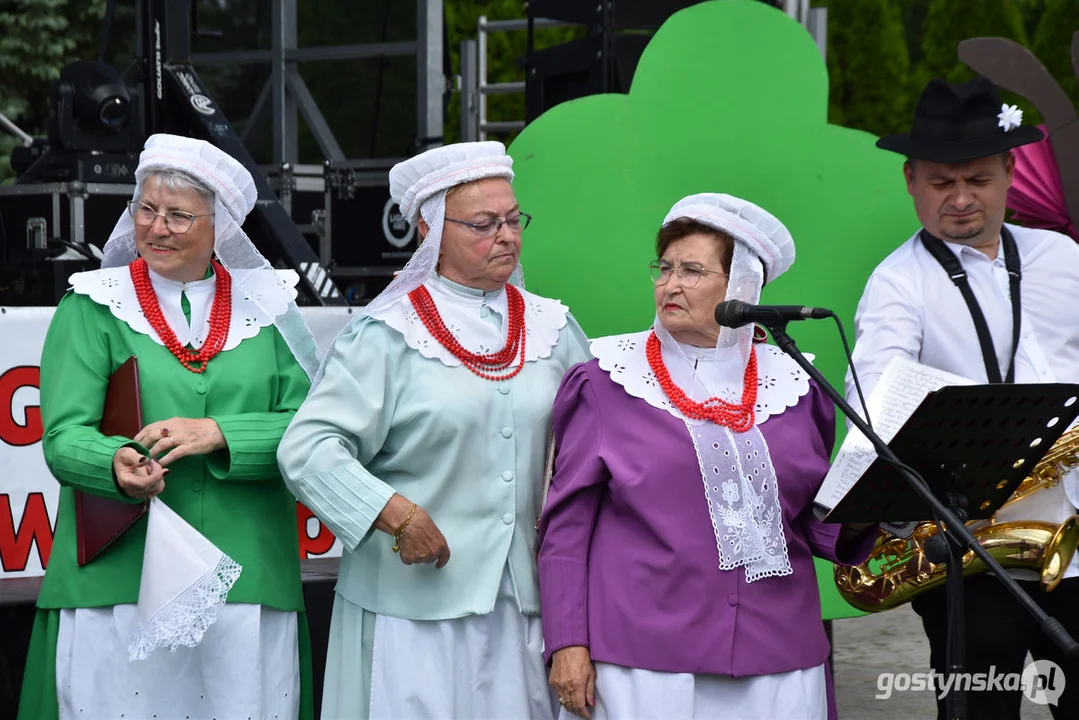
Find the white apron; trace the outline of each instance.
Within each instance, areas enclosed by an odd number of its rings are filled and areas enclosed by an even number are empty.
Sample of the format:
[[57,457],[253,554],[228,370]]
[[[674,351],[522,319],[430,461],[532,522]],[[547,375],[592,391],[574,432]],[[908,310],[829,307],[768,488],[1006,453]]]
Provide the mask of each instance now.
[[[630,668],[607,663],[596,662],[596,707],[590,715],[596,720],[828,720],[825,666],[776,674],[736,678],[728,676],[661,672]],[[563,709],[558,720],[577,720],[576,716]]]
[[226,604],[220,608],[217,622],[208,629],[197,647],[180,647],[174,652],[160,647],[144,660],[128,661],[128,647],[138,626],[137,605],[123,604],[110,607],[61,609],[56,652],[56,678],[60,720],[111,719],[204,720],[221,719],[294,720],[299,714],[300,679],[296,614],[249,604]]

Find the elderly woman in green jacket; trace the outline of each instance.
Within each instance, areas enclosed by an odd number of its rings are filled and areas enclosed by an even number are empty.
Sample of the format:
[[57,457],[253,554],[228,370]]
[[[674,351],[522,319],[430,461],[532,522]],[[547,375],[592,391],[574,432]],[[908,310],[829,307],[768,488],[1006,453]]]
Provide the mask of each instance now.
[[[62,487],[55,540],[40,595],[20,707],[23,719],[128,717],[255,718],[312,717],[309,648],[300,575],[295,501],[280,478],[275,455],[279,439],[308,391],[318,353],[285,281],[265,262],[240,227],[257,200],[253,178],[239,162],[204,141],[157,134],[148,140],[137,170],[135,195],[106,245],[102,270],[74,275],[50,325],[40,368],[45,460]],[[139,616],[149,570],[174,578],[182,571],[175,552],[147,562],[147,523],[141,520],[85,566],[76,561],[75,491],[129,503],[155,499],[180,526],[220,551],[223,560],[148,618]],[[144,428],[133,437],[105,436],[99,429],[109,377],[132,356],[136,356]],[[171,645],[130,661],[132,641],[150,627],[157,635],[149,645]],[[155,526],[158,507],[150,507],[150,534]]]

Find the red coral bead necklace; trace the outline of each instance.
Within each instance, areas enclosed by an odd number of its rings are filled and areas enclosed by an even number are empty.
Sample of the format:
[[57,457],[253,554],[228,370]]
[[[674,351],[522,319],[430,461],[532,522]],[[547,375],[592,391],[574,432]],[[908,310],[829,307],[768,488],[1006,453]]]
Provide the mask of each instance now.
[[[422,285],[410,292],[408,296],[420,319],[432,336],[470,371],[483,379],[494,381],[504,381],[516,376],[524,367],[526,338],[524,313],[525,307],[523,296],[514,285],[507,283],[505,287],[509,314],[509,324],[505,346],[498,352],[487,354],[472,353],[462,346],[445,324],[429,291]],[[506,372],[518,357],[516,368]]]
[[228,336],[231,322],[232,298],[232,286],[230,273],[216,260],[211,260],[215,275],[215,294],[211,309],[209,334],[197,353],[182,346],[163,315],[157,295],[153,287],[146,260],[140,257],[128,266],[140,306],[149,323],[169,350],[185,368],[194,373],[203,373],[209,361],[222,351]]
[[710,421],[716,424],[730,428],[733,432],[745,432],[752,428],[755,422],[755,409],[758,387],[757,361],[755,347],[751,351],[745,372],[742,400],[740,404],[731,404],[714,396],[703,402],[697,402],[688,397],[672,380],[663,359],[661,343],[653,330],[649,336],[646,346],[646,355],[650,366],[666,396],[685,417],[693,419]]

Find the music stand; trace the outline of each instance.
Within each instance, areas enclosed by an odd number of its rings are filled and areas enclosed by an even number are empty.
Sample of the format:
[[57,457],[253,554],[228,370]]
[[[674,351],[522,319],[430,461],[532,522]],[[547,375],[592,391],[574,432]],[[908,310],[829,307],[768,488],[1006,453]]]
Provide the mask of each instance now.
[[[970,519],[988,519],[999,510],[1079,413],[1079,385],[993,385],[943,387],[927,396],[888,445],[894,454],[923,477],[935,496],[963,523]],[[825,518],[830,522],[919,522],[939,519],[939,513],[923,500],[894,465],[879,457]],[[924,543],[925,558],[934,563],[946,563],[946,602],[949,639],[945,665],[951,675],[965,671],[965,635],[963,559],[967,551],[966,544],[947,529],[943,538],[939,534]],[[946,702],[950,717],[966,717],[965,691],[957,681]]]
[[[1059,384],[947,386],[928,395],[888,445],[896,456],[924,477],[935,495],[963,520],[988,519],[1004,504],[1079,414],[1079,385]],[[936,513],[913,489],[894,465],[879,457],[825,518],[827,522],[883,522],[898,523],[935,520]]]
[[[946,562],[949,640],[946,665],[951,673],[961,672],[965,664],[962,558],[968,550],[973,552],[1037,622],[1041,631],[1069,657],[1079,656],[1079,646],[1059,621],[1048,616],[971,534],[965,524],[970,497],[979,499],[971,515],[988,518],[996,511],[1079,413],[1079,385],[1026,385],[950,386],[928,395],[888,445],[805,357],[786,330],[787,321],[781,319],[764,323],[779,348],[790,356],[821,388],[872,444],[879,457],[826,517],[826,521],[909,522],[913,518],[940,519],[944,525],[944,537],[938,535],[926,542],[925,550],[931,563]],[[957,720],[966,718],[965,690],[960,686],[947,695],[948,717]],[[997,449],[987,444],[984,435],[1006,440]],[[897,471],[906,484],[893,483],[896,474],[884,471],[886,466]],[[877,508],[878,516],[870,517],[862,504]],[[1010,467],[1001,468],[1001,457],[1011,455]],[[921,465],[921,470],[899,458]],[[1022,442],[1008,432],[1025,437]],[[994,417],[997,427],[986,421]],[[962,506],[961,514],[951,508]]]

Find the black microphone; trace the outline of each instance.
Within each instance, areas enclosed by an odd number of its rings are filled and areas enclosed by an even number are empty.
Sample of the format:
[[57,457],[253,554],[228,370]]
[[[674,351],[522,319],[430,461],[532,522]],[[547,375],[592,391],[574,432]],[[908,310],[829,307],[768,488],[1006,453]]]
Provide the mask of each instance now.
[[715,310],[715,319],[721,327],[737,328],[750,323],[759,323],[765,325],[772,323],[827,318],[833,316],[833,312],[825,308],[785,305],[755,305],[736,300],[728,300],[718,304]]

